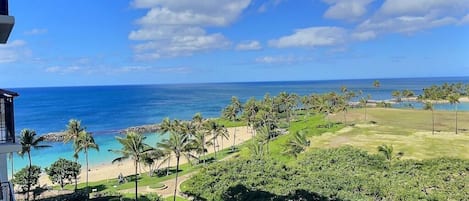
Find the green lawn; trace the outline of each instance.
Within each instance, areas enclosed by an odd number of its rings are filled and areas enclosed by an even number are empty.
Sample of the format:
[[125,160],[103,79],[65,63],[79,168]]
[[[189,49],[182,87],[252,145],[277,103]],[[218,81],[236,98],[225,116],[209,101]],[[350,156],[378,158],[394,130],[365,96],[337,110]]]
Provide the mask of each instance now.
[[[176,197],[176,201],[187,201],[187,199],[177,196]],[[173,201],[174,199],[174,197],[172,196],[168,196],[170,197],[165,198],[165,201]]]
[[[469,128],[469,112],[460,112],[458,126],[460,130],[460,134],[455,134],[455,125],[454,112],[448,111],[435,111],[435,135],[432,134],[431,112],[418,110],[398,109],[369,108],[367,120],[376,122],[376,124],[364,123],[364,111],[360,109],[349,111],[349,118],[356,124],[352,126],[335,133],[331,132],[321,136],[312,137],[312,147],[316,148],[331,147],[335,147],[343,145],[350,145],[361,148],[375,154],[377,146],[384,144],[390,144],[394,146],[394,151],[404,151],[404,158],[421,159],[444,157],[451,157],[465,159],[469,159],[469,154],[468,150],[469,142],[469,133],[463,129]],[[332,118],[338,121],[342,121],[342,116],[340,115]]]

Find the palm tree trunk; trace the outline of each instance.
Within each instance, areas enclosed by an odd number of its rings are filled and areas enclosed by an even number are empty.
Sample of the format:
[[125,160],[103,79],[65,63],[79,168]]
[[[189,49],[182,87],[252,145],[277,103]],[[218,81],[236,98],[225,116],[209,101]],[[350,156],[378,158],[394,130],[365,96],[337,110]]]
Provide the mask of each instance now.
[[85,152],[86,164],[86,191],[88,195],[89,193],[89,186],[88,182],[89,174],[88,176],[89,172],[89,166],[88,155],[88,151],[86,147],[84,151]]
[[217,139],[213,138],[213,142],[214,156],[216,161],[216,153],[217,155],[216,146],[216,142],[215,144],[216,140]]
[[202,145],[203,151],[202,149],[203,155],[203,164],[205,165],[206,154],[205,151],[205,134],[203,134],[202,139]]
[[167,175],[166,176],[170,175],[169,174],[169,170],[170,166],[171,155],[169,155],[167,169]]
[[134,164],[135,166],[135,200],[137,201],[138,199],[138,175],[137,177],[138,169],[138,163],[136,159]]
[[224,147],[223,144],[224,146],[223,139],[225,137],[221,136],[221,149],[220,146],[218,150],[220,151],[220,148],[222,151]]
[[177,159],[176,170],[175,186],[174,193],[173,201],[176,201],[176,195],[178,184],[178,179],[179,165],[179,161],[180,157],[179,156],[175,159]]
[[29,201],[29,198],[31,186],[31,170],[32,164],[31,155],[29,151],[28,152],[29,165],[28,170],[28,178],[27,185],[28,183],[27,188],[27,193],[26,200]]
[[234,127],[233,142],[232,148],[232,152],[234,152],[235,146],[236,135],[236,131],[237,127]]
[[[75,173],[74,178],[75,181],[74,192],[78,191],[77,190],[77,181],[78,175],[76,174]],[[75,157],[75,162],[79,163],[78,162],[78,159],[76,158]]]

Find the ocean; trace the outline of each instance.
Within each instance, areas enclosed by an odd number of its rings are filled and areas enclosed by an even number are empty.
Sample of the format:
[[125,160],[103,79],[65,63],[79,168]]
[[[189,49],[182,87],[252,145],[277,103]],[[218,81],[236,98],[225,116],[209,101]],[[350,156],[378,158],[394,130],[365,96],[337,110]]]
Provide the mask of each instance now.
[[[454,77],[450,78],[415,78],[379,79],[381,86],[375,89],[372,84],[375,79],[345,80],[310,81],[259,82],[237,83],[181,84],[153,85],[108,86],[62,87],[28,88],[10,89],[17,92],[21,95],[15,99],[15,118],[17,135],[24,128],[34,129],[39,135],[65,130],[69,119],[79,119],[89,132],[93,132],[96,141],[100,147],[100,152],[90,151],[90,165],[96,165],[110,162],[117,156],[106,150],[121,148],[115,138],[118,130],[133,126],[158,123],[165,117],[187,120],[191,118],[195,113],[200,112],[206,117],[220,117],[221,110],[229,103],[232,96],[237,96],[243,102],[251,97],[262,98],[266,92],[275,95],[283,91],[305,95],[313,93],[323,93],[333,91],[339,92],[342,86],[355,91],[361,90],[366,94],[370,94],[374,100],[391,99],[391,91],[408,89],[420,94],[423,88],[436,84],[461,82],[465,84],[469,84],[469,77]],[[46,167],[61,157],[71,159],[73,154],[72,144],[56,143],[48,143],[53,147],[44,149],[32,151],[33,164]],[[14,163],[16,171],[27,165],[27,157],[22,158],[15,154]],[[147,143],[153,146],[164,137],[156,134],[147,134]],[[438,104],[435,109],[450,110],[454,107],[447,104]],[[457,109],[469,111],[469,103],[461,103]],[[83,163],[84,157],[80,156],[79,161]]]

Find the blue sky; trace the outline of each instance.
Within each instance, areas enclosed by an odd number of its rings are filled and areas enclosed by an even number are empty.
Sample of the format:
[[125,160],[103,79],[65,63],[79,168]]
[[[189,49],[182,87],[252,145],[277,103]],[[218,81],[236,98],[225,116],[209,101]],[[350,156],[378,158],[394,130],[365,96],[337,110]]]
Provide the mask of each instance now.
[[313,80],[412,77],[469,76],[469,0],[248,0],[140,0],[126,1],[104,0],[57,1],[47,0],[36,1],[20,0],[10,0],[10,14],[16,17],[16,23],[8,43],[0,46],[0,87],[68,86],[75,85],[104,85],[258,81],[289,80]]

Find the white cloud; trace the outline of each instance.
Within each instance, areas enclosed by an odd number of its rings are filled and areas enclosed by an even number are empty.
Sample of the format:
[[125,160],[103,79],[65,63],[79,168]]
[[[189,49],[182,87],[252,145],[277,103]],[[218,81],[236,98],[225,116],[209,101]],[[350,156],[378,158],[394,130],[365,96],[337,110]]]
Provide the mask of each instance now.
[[281,3],[285,1],[286,0],[269,0],[265,2],[261,4],[262,5],[258,8],[258,12],[265,12],[269,9],[273,8],[277,6]]
[[26,57],[28,57],[31,55],[31,51],[26,47],[26,42],[23,40],[16,40],[9,42],[10,43],[0,45],[0,63],[8,63],[15,62]]
[[224,48],[230,45],[230,43],[223,35],[219,34],[215,34],[207,35],[204,33],[200,34],[188,35],[180,35],[176,33],[171,38],[159,40],[152,40],[141,43],[134,46],[135,51],[138,53],[138,59],[157,59],[163,56],[175,56],[190,55],[194,52],[203,51],[213,49],[217,49]]
[[29,30],[24,32],[25,35],[38,35],[47,33],[48,31],[47,29],[35,28],[31,30]]
[[377,36],[375,32],[373,31],[365,31],[361,32],[356,32],[352,33],[351,38],[352,36],[352,39],[360,41],[364,41],[373,39]]
[[463,12],[465,15],[465,13],[469,7],[469,0],[386,0],[383,4],[378,12],[381,14],[388,16],[418,16],[433,15],[440,16],[451,15]]
[[146,15],[135,21],[140,27],[136,30],[131,31],[129,35],[129,40],[143,41],[133,47],[136,52],[136,59],[157,59],[163,57],[168,57],[186,55],[191,55],[196,52],[230,47],[231,43],[225,36],[220,33],[208,33],[204,28],[211,27],[219,27],[226,26],[234,22],[242,12],[250,4],[251,0],[207,0],[203,1],[183,0],[133,0],[132,5],[137,8],[149,9]]
[[269,64],[282,63],[291,63],[295,61],[294,57],[290,56],[287,57],[283,56],[266,56],[262,57],[257,57],[255,61],[259,63]]
[[398,33],[411,34],[423,30],[442,26],[460,24],[464,21],[464,15],[467,15],[467,11],[469,8],[469,0],[386,0],[371,18],[366,20],[357,26],[356,31],[364,33],[365,32],[371,31],[375,33],[375,35],[386,33]]
[[370,3],[374,1],[375,0],[322,0],[325,2],[331,5],[331,7],[324,13],[324,17],[327,18],[333,19],[352,20],[356,19],[362,16],[367,13],[367,7]]
[[289,64],[307,61],[312,60],[312,58],[302,57],[295,56],[289,55],[291,56],[265,56],[259,57],[255,59],[255,62],[263,64]]
[[161,73],[173,73],[184,74],[191,73],[192,71],[192,69],[187,67],[168,67],[164,68],[158,68],[157,71]]
[[336,27],[309,27],[311,28],[300,29],[296,30],[294,34],[282,37],[278,39],[270,40],[269,43],[270,46],[279,48],[296,47],[307,47],[324,46],[328,46],[337,45],[345,42],[347,37],[347,32],[344,28]]
[[70,74],[83,74],[87,75],[90,74],[123,74],[144,72],[147,73],[167,73],[171,74],[175,73],[179,74],[183,74],[192,72],[191,68],[183,67],[161,67],[145,66],[133,65],[117,67],[102,65],[95,65],[97,66],[87,65],[82,66],[76,65],[64,65],[62,66],[58,65],[56,66],[52,66],[44,68],[44,72],[63,75]]
[[258,41],[245,41],[240,43],[236,46],[236,50],[258,50],[262,48],[260,42]]
[[465,15],[460,21],[460,24],[469,24],[469,14]]
[[44,69],[45,72],[50,73],[66,74],[79,72],[83,72],[87,70],[88,69],[83,67],[77,66],[52,66]]
[[172,11],[165,7],[157,7],[151,9],[146,15],[137,21],[139,24],[146,25],[191,25],[214,26],[222,26],[228,24],[230,19],[222,15],[212,15],[204,13],[197,13],[196,11],[188,10],[181,11],[177,12],[178,11]]

